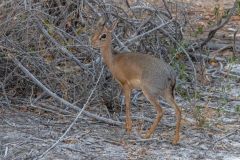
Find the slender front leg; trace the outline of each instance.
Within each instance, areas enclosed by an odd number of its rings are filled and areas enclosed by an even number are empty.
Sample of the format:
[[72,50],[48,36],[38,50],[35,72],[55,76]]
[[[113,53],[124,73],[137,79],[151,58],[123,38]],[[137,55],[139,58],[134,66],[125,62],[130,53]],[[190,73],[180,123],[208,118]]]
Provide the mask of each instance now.
[[123,87],[123,89],[125,97],[126,113],[126,123],[125,125],[127,133],[130,134],[132,127],[131,113],[130,98],[131,91],[130,87],[126,84],[124,84]]

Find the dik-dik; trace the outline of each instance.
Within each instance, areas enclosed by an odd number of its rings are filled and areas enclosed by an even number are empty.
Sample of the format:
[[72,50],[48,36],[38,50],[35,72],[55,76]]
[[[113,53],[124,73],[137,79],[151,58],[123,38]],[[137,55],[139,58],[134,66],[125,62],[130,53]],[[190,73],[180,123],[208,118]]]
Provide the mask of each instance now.
[[94,48],[100,48],[101,54],[103,57],[103,59],[113,76],[119,83],[124,91],[126,107],[126,123],[125,125],[127,133],[130,134],[132,127],[130,97],[132,89],[141,89],[145,96],[156,109],[157,113],[156,118],[150,128],[145,134],[144,138],[149,138],[155,130],[163,115],[163,110],[160,105],[157,98],[160,96],[164,98],[175,110],[176,116],[176,125],[175,136],[172,142],[173,144],[177,144],[179,140],[179,135],[181,116],[181,111],[175,101],[174,94],[175,87],[176,83],[176,74],[172,67],[166,63],[161,59],[156,58],[150,55],[138,53],[128,53],[112,54],[112,32],[117,25],[117,22],[114,22],[110,27],[106,25],[106,22],[102,17],[98,22],[91,38],[91,42]]

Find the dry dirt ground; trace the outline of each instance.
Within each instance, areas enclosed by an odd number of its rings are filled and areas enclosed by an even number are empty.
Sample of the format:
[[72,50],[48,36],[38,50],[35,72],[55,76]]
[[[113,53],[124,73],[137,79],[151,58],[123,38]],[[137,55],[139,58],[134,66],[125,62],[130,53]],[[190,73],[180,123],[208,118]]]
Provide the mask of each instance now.
[[[208,114],[205,125],[201,128],[185,120],[181,130],[181,140],[179,144],[175,146],[171,144],[171,141],[174,129],[174,120],[173,111],[167,107],[164,107],[166,111],[163,119],[160,125],[151,139],[147,140],[141,139],[139,131],[142,127],[141,121],[134,121],[134,127],[133,132],[130,136],[126,135],[123,127],[119,127],[95,121],[88,118],[81,118],[77,122],[66,136],[63,141],[58,144],[55,148],[49,151],[43,159],[98,159],[117,159],[115,160],[124,159],[227,159],[231,160],[240,158],[240,136],[239,113],[235,113],[233,108],[236,101],[228,101],[223,107],[221,100],[215,99],[212,105],[221,108],[221,110],[208,108],[206,114]],[[56,141],[66,129],[72,121],[72,118],[46,114],[40,112],[24,110],[23,106],[20,112],[17,110],[1,108],[0,134],[1,140],[1,148],[0,148],[2,159],[33,159],[40,155]],[[140,116],[153,117],[154,111],[149,112],[149,106],[143,106],[139,107],[133,107],[133,113]],[[183,117],[186,119],[192,119],[188,104],[181,103],[183,110]],[[146,123],[144,124],[145,128],[150,125]]]
[[[152,137],[147,140],[140,138],[143,130],[147,129],[151,123],[135,120],[133,125],[133,130],[131,135],[126,135],[124,127],[121,127],[99,122],[93,119],[83,116],[77,121],[61,142],[60,142],[41,159],[65,160],[66,159],[92,159],[105,160],[110,159],[114,160],[129,159],[215,159],[236,160],[240,158],[240,79],[216,72],[217,76],[213,77],[211,83],[198,88],[198,113],[195,109],[195,113],[200,114],[201,128],[197,123],[194,118],[193,110],[190,103],[178,94],[177,99],[178,104],[182,107],[183,116],[181,132],[181,139],[179,145],[172,145],[171,142],[175,127],[175,122],[174,111],[166,105],[162,105],[165,110],[165,114],[160,124]],[[50,146],[56,142],[72,122],[75,117],[66,117],[56,114],[46,113],[28,106],[17,105],[13,107],[0,107],[0,159],[5,159],[10,160],[17,159],[38,159]],[[149,105],[140,105],[147,100],[143,98],[138,101],[139,106],[133,105],[132,112],[134,116],[143,117],[154,118],[155,114],[154,108]],[[209,0],[203,7],[199,0],[194,4],[204,8],[207,6],[211,8],[216,1]],[[106,117],[108,112],[99,107],[99,114]],[[97,108],[91,109],[94,106],[90,106],[86,109],[91,112],[96,112]],[[112,118],[116,120],[116,116],[109,114],[108,118]],[[222,1],[228,6],[232,1]],[[119,115],[125,115],[124,112],[120,112]]]

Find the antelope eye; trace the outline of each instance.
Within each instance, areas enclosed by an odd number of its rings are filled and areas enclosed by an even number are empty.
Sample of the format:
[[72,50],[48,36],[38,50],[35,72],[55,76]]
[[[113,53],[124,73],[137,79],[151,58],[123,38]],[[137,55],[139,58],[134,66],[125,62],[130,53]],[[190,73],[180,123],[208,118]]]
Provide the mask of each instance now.
[[106,38],[106,34],[102,34],[100,37],[100,41],[101,40]]

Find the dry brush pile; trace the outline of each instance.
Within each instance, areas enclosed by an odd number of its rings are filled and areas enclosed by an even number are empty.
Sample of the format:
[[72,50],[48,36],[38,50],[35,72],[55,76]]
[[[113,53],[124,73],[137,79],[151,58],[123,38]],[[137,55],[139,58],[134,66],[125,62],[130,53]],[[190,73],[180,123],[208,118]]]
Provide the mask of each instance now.
[[[68,1],[63,0],[29,1],[16,0],[18,1],[5,1],[1,3],[0,32],[0,52],[1,54],[0,73],[2,95],[0,106],[22,105],[35,106],[35,104],[43,110],[63,114],[70,114],[83,106],[100,75],[103,65],[99,51],[93,49],[89,41],[91,34],[98,19],[103,16],[107,19],[110,25],[115,19],[119,21],[118,26],[113,35],[115,39],[113,43],[116,50],[120,50],[142,52],[165,58],[168,62],[174,61],[174,55],[168,51],[179,43],[182,38],[181,28],[185,26],[186,18],[183,14],[184,6],[180,6],[174,14],[170,11],[176,8],[176,4],[171,4],[171,8],[164,0],[159,6],[155,6],[143,1],[132,2],[124,1],[120,3],[117,1],[80,1],[76,0]],[[111,107],[121,105],[122,99],[119,88],[112,78],[110,74],[105,68],[90,103],[93,106],[106,105],[110,111],[115,108]]]

